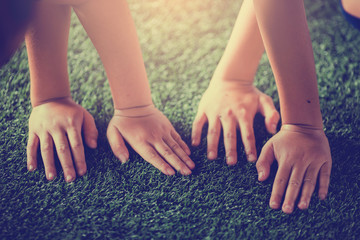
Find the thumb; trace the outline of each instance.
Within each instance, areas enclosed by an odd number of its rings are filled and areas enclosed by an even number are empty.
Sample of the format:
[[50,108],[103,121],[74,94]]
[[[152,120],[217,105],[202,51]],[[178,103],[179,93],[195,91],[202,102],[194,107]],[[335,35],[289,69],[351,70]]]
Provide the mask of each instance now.
[[107,137],[111,148],[115,156],[123,163],[127,162],[129,158],[129,153],[122,136],[118,129],[113,125],[110,123],[107,130]]
[[261,113],[265,118],[265,125],[269,133],[275,134],[276,132],[277,125],[280,119],[280,116],[274,105],[272,100],[269,96],[265,95],[261,97],[260,98],[259,104],[260,103],[259,107],[260,109],[259,110]]
[[270,171],[270,167],[274,160],[275,159],[273,146],[271,138],[263,147],[261,151],[260,155],[256,164],[256,166],[258,174],[258,179],[259,181],[263,181],[267,179],[269,176]]
[[94,119],[90,113],[88,111],[84,110],[83,129],[84,138],[87,145],[91,148],[96,148],[97,146],[98,131],[97,130]]

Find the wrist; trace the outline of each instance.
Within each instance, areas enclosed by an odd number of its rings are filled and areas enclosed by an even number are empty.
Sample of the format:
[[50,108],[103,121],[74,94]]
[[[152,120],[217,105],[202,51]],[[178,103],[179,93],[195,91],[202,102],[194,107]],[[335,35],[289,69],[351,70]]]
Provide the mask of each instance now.
[[254,90],[255,87],[252,81],[245,80],[239,79],[233,79],[221,77],[215,77],[215,74],[209,85],[209,88],[216,87],[214,88],[220,89],[224,91],[231,90],[239,89],[247,91],[251,91]]
[[60,96],[62,97],[57,97],[45,99],[31,99],[31,103],[33,108],[34,108],[41,105],[51,102],[62,102],[69,101],[73,102],[73,100],[71,96]]
[[324,134],[324,131],[322,127],[314,126],[306,124],[282,124],[281,129],[283,131],[288,131],[301,133],[306,134]]
[[114,116],[122,117],[133,118],[144,117],[149,116],[155,113],[156,108],[153,103],[150,104],[142,105],[128,106],[130,107],[115,108],[114,111]]

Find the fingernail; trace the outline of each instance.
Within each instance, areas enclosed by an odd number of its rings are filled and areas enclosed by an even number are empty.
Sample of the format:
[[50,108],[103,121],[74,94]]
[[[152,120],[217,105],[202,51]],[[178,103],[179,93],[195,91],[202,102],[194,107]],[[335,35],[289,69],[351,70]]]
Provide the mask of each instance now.
[[307,203],[303,201],[299,204],[299,208],[304,209],[307,207]]
[[277,202],[273,201],[270,203],[270,205],[271,207],[275,208],[279,207],[278,206]]
[[168,168],[166,171],[167,175],[174,175],[175,173],[175,172],[172,168]]
[[326,195],[324,194],[319,194],[319,198],[322,200],[324,200],[326,197]]
[[196,142],[193,138],[192,143],[193,147],[196,143]]
[[190,175],[192,173],[191,170],[187,169],[184,169],[183,171],[183,175]]
[[28,168],[29,171],[34,171],[35,169],[33,165],[29,165]]
[[91,144],[93,148],[96,148],[97,146],[97,141],[95,140],[91,140]]
[[86,171],[87,170],[79,170],[78,175],[81,176],[85,175]]
[[258,180],[262,181],[261,180],[264,178],[264,174],[265,175],[263,171],[262,170],[259,174]]
[[124,154],[120,154],[118,157],[123,164],[127,162],[128,159]]
[[235,163],[232,161],[234,161],[234,157],[230,156],[228,156],[227,158],[227,162],[230,166],[231,165]]
[[53,180],[54,178],[54,174],[53,173],[49,173],[48,176],[48,180]]
[[256,156],[254,155],[256,154],[251,154],[249,155],[248,156],[248,160],[249,162],[253,162],[257,160]]
[[212,159],[211,160],[216,158],[215,152],[211,151],[208,153],[208,159]]
[[284,208],[285,211],[288,212],[292,212],[293,208],[289,205],[285,205]]
[[70,175],[69,174],[66,178],[66,182],[72,182],[73,181],[73,177]]
[[276,124],[272,124],[271,126],[271,130],[273,134],[275,134],[277,129],[277,125]]

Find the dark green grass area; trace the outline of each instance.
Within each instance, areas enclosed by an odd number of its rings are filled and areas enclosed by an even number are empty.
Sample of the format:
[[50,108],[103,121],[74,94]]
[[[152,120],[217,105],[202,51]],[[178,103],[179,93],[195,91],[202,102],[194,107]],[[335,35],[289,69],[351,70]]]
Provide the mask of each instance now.
[[[307,211],[296,210],[291,216],[268,208],[268,202],[276,169],[274,165],[270,179],[264,183],[258,183],[255,165],[246,162],[243,147],[239,144],[239,163],[233,167],[226,166],[224,158],[224,145],[220,144],[218,161],[207,161],[206,156],[206,142],[204,136],[200,147],[192,149],[192,158],[197,166],[192,175],[166,177],[132,151],[130,161],[123,165],[113,156],[105,136],[107,125],[112,115],[110,91],[100,59],[75,16],[72,23],[69,47],[69,71],[73,98],[94,116],[99,132],[98,150],[86,149],[88,173],[71,184],[66,184],[59,168],[57,178],[52,182],[46,181],[42,162],[35,173],[27,172],[26,161],[27,121],[31,111],[29,99],[29,75],[26,53],[24,46],[0,72],[0,239],[149,239],[153,238],[168,239],[355,239],[360,236],[360,89],[360,33],[347,24],[341,15],[336,0],[305,0],[313,44],[324,123],[331,147],[333,160],[333,168],[329,195],[326,201],[320,202],[315,193]],[[189,145],[191,126],[200,99],[223,52],[239,9],[241,1],[210,0],[174,1],[162,0],[140,1],[131,0],[129,4],[135,20],[155,104],[170,120]],[[274,98],[275,106],[279,106],[275,83],[266,55],[263,56],[256,79],[256,86]],[[270,136],[266,133],[262,116],[255,118],[255,130],[258,152]]]

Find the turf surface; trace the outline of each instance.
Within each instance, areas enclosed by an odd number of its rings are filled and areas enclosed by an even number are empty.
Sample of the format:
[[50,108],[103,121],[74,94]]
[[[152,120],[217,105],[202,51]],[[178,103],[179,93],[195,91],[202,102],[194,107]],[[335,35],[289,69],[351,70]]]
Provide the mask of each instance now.
[[[276,168],[273,169],[271,178],[264,183],[258,183],[255,165],[246,162],[242,146],[239,146],[239,163],[233,167],[226,166],[224,159],[224,146],[220,144],[219,161],[207,161],[206,156],[206,143],[204,137],[200,147],[192,149],[192,158],[197,166],[192,175],[187,177],[179,176],[167,177],[143,160],[135,153],[131,151],[131,161],[122,165],[112,154],[105,136],[107,124],[112,114],[110,92],[103,68],[97,54],[78,21],[73,18],[69,48],[69,69],[73,98],[93,114],[100,134],[98,150],[86,150],[88,173],[71,184],[65,183],[60,169],[56,180],[49,182],[45,179],[44,169],[41,164],[35,173],[27,173],[26,162],[27,121],[31,110],[29,99],[29,76],[26,52],[23,47],[0,72],[0,239],[108,239],[116,238],[139,239],[143,238],[192,239],[357,239],[360,233],[360,127],[360,48],[360,34],[343,20],[336,0],[305,0],[314,50],[324,124],[332,148],[333,166],[329,197],[321,203],[315,194],[307,211],[296,210],[290,215],[269,209],[268,204]],[[129,4],[136,23],[155,104],[171,121],[186,141],[190,143],[191,126],[201,95],[206,88],[225,47],[241,3],[236,0],[227,1],[213,0],[172,1],[162,0],[140,1],[131,0]],[[256,85],[272,97],[278,108],[278,99],[273,77],[266,55],[264,55],[256,79]],[[258,152],[270,136],[266,133],[262,117],[256,117],[255,123]]]

